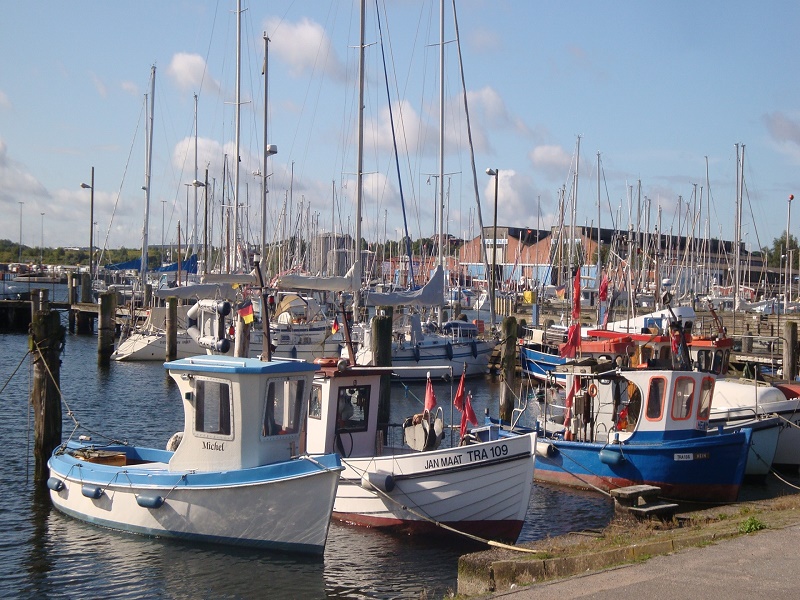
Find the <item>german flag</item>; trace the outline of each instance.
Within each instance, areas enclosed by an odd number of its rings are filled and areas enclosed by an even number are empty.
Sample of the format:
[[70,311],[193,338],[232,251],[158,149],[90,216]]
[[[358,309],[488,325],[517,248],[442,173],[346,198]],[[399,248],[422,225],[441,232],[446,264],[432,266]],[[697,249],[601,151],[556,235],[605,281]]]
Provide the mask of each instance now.
[[238,314],[245,324],[251,324],[254,320],[253,306],[250,300],[246,300],[238,310]]
[[333,323],[331,327],[332,334],[336,334],[339,330],[339,328],[338,317],[335,317]]

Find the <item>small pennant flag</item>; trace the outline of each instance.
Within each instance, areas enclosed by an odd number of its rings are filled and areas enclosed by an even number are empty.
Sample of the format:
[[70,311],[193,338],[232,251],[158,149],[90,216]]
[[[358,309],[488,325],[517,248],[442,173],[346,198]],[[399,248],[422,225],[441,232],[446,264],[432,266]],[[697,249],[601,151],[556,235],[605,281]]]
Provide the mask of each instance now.
[[254,322],[253,304],[248,300],[238,309],[238,313],[246,325]]
[[432,411],[435,406],[437,401],[436,398],[432,383],[430,378],[430,374],[428,374],[426,386],[425,401],[425,410]]
[[465,436],[468,422],[477,427],[478,421],[471,404],[471,392],[469,392],[464,399],[464,408],[461,419],[460,428],[460,433],[462,438]]

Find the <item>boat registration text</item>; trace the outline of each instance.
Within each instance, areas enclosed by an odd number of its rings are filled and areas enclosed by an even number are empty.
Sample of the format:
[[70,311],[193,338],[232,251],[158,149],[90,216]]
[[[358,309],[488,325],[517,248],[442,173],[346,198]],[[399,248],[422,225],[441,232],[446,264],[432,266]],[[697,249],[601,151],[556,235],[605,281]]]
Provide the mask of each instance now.
[[507,456],[509,452],[508,446],[504,444],[483,448],[469,449],[462,453],[439,457],[428,459],[425,465],[425,469],[433,469],[442,468],[464,464],[472,462],[477,462]]

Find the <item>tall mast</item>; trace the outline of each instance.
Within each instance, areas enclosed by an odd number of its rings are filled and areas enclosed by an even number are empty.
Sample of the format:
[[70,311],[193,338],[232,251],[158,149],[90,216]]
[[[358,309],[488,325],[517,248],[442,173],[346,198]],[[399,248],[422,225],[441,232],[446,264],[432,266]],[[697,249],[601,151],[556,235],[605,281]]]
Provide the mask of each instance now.
[[261,268],[265,270],[266,262],[266,219],[267,205],[268,183],[268,157],[277,152],[276,148],[268,144],[268,45],[270,41],[265,31],[263,35],[264,45],[264,109],[263,142],[264,146],[262,172],[262,195],[261,218]]
[[[191,244],[191,251],[186,254],[197,253],[198,229],[198,222],[197,218],[198,210],[198,189],[199,185],[198,176],[198,113],[198,97],[196,93],[194,95],[194,123],[195,127],[194,144],[194,177],[193,181],[194,195],[194,209],[193,224]],[[190,225],[187,222],[187,227]]]
[[151,68],[151,78],[150,103],[148,113],[148,129],[146,145],[146,167],[144,191],[145,191],[145,199],[142,244],[142,250],[140,268],[141,289],[143,290],[147,280],[149,216],[150,193],[152,161],[152,150],[153,136],[155,79],[156,67],[154,64]]
[[353,298],[353,320],[358,322],[359,295],[361,284],[360,248],[361,244],[361,218],[363,194],[363,148],[364,126],[364,68],[365,40],[365,0],[361,0],[360,11],[359,74],[358,132],[357,149],[357,170],[355,234],[354,247],[354,262],[356,266],[354,274],[359,289],[355,290]]
[[237,0],[237,47],[236,60],[235,109],[235,156],[234,160],[235,164],[234,179],[234,199],[233,214],[234,218],[233,235],[233,270],[236,271],[239,265],[239,257],[237,237],[238,235],[238,218],[239,196],[240,170],[240,137],[241,75],[241,0]]
[[[444,0],[440,0],[440,42],[439,65],[440,69],[439,104],[439,167],[438,172],[439,176],[438,197],[438,219],[439,223],[438,240],[438,251],[439,257],[438,264],[444,269],[444,246],[443,242],[444,228],[443,222],[444,212],[444,182],[443,178],[444,172]],[[440,326],[442,323],[442,305],[445,298],[440,298],[439,302],[437,322]]]

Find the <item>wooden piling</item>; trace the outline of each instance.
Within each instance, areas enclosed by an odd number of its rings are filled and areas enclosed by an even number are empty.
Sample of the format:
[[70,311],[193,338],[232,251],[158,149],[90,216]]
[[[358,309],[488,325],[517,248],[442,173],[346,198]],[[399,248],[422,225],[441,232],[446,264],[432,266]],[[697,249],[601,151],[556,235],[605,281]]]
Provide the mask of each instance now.
[[81,276],[80,290],[81,298],[81,303],[90,303],[93,301],[92,298],[91,275],[88,273],[82,273]]
[[249,351],[250,325],[244,322],[243,318],[238,318],[236,321],[234,349],[234,356],[239,357],[249,357]]
[[[392,363],[391,353],[393,311],[393,307],[376,307],[377,316],[372,321],[372,343],[373,361],[375,366],[390,367]],[[388,425],[390,418],[391,375],[381,375],[379,394],[378,417],[379,428],[384,431],[383,440],[388,443]]]
[[33,360],[33,380],[30,401],[33,407],[34,419],[34,478],[36,482],[45,482],[49,476],[47,463],[54,449],[61,443],[62,429],[62,415],[60,399],[60,355],[63,349],[65,338],[65,330],[61,323],[59,312],[48,308],[33,314],[29,338],[29,346]]
[[108,364],[114,349],[115,319],[116,307],[116,297],[114,293],[107,292],[100,295],[100,315],[98,321],[98,364]]
[[166,299],[166,348],[165,359],[167,362],[175,360],[177,356],[177,329],[178,325],[177,306],[177,297],[171,296]]
[[75,312],[72,307],[76,304],[77,300],[76,279],[76,274],[72,273],[67,273],[67,279],[68,291],[67,300],[69,308],[68,311],[68,329],[70,333],[74,333],[76,322]]
[[782,356],[783,378],[789,380],[794,380],[797,375],[797,370],[796,355],[798,338],[797,331],[797,322],[786,320],[783,325],[783,352]]
[[509,390],[515,388],[516,367],[517,359],[517,323],[516,318],[512,316],[507,316],[502,323],[501,372],[500,404],[499,411],[500,420],[511,422],[514,405],[514,399]]

